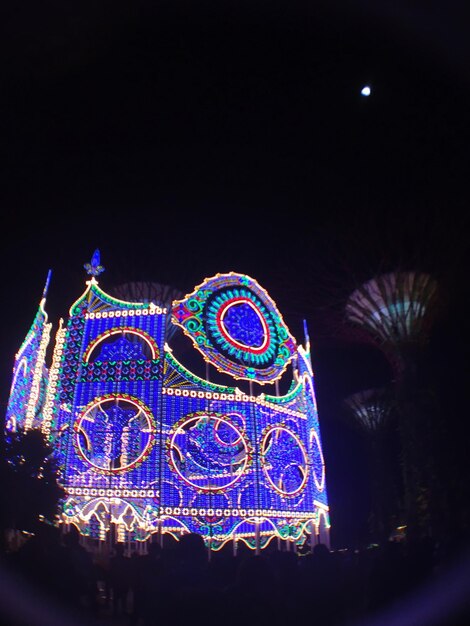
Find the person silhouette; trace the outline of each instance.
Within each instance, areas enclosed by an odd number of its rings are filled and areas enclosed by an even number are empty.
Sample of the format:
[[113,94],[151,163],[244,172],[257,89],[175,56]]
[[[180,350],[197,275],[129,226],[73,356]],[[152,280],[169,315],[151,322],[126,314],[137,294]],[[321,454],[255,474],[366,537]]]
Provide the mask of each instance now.
[[97,600],[97,583],[92,555],[87,549],[80,544],[80,534],[78,530],[75,526],[71,526],[70,530],[63,536],[63,553],[65,564],[64,570],[62,574],[64,581],[68,589],[68,600],[75,608],[84,609],[96,610]]
[[124,555],[124,543],[116,543],[114,547],[114,555],[110,558],[109,580],[112,597],[111,608],[113,616],[123,615],[127,613],[127,606],[128,598],[131,582],[131,560]]
[[150,624],[153,617],[157,611],[161,613],[164,605],[163,593],[165,585],[164,576],[164,563],[162,557],[162,547],[156,542],[150,542],[148,546],[148,554],[139,556],[134,559],[132,580],[133,604],[131,615],[131,624],[135,624],[139,623]]

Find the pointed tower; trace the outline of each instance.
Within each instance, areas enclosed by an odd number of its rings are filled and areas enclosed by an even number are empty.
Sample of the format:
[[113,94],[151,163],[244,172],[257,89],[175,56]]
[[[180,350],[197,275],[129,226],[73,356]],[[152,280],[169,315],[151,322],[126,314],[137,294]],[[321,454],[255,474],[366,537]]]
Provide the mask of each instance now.
[[40,427],[42,420],[48,380],[48,371],[46,365],[46,353],[50,338],[52,324],[48,322],[48,317],[45,309],[46,297],[51,275],[49,271],[37,312],[31,327],[23,343],[15,356],[11,388],[6,413],[6,430],[13,431]]

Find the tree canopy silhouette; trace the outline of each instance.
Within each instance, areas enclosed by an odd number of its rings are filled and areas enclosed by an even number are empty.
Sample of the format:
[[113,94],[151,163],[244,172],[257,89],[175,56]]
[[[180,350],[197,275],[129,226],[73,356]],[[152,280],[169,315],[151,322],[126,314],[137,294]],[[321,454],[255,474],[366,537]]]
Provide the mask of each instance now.
[[40,430],[36,429],[31,429],[12,432],[2,432],[0,462],[0,479],[2,487],[2,500],[1,517],[2,541],[5,541],[5,531],[9,529],[34,532],[43,521],[54,523],[59,510],[59,505],[65,493],[58,480],[58,465],[52,447]]

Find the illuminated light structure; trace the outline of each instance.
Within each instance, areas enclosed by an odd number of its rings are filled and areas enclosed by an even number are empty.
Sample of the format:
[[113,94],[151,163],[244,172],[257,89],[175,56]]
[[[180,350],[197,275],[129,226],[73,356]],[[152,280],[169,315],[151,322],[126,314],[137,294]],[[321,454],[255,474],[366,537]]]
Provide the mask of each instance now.
[[[170,533],[175,539],[190,531],[202,535],[209,549],[218,550],[231,541],[235,551],[240,540],[258,552],[275,539],[296,546],[320,541],[329,545],[329,511],[323,458],[308,334],[304,346],[297,345],[271,298],[253,278],[232,272],[212,277],[167,307],[155,302],[129,302],[103,292],[96,278],[103,271],[97,250],[86,268],[90,276],[84,292],[70,307],[68,321],[59,321],[41,426],[55,446],[61,469],[61,481],[67,495],[60,521],[75,525],[83,535],[96,540],[111,539],[122,542],[144,542]],[[199,377],[176,359],[169,340],[176,333],[188,337],[207,362],[233,379],[249,381],[250,393]],[[277,383],[290,370],[292,377],[286,394],[254,393],[254,386]]]
[[388,525],[395,503],[390,501],[392,490],[392,482],[389,470],[385,461],[386,453],[384,435],[393,411],[393,397],[389,389],[380,388],[365,390],[351,395],[344,400],[344,405],[354,418],[357,425],[365,437],[369,452],[371,484],[371,511],[372,515],[370,529],[377,541],[388,539],[391,529]]
[[367,331],[388,357],[395,372],[394,389],[402,448],[402,469],[406,520],[409,527],[424,530],[428,513],[423,505],[423,494],[426,494],[428,511],[433,507],[431,495],[434,490],[431,468],[434,464],[432,446],[430,442],[430,424],[420,403],[418,391],[417,366],[419,357],[429,338],[430,330],[441,305],[441,294],[437,281],[427,273],[415,272],[393,272],[381,275],[363,284],[350,295],[345,306],[346,317],[351,323]]
[[44,309],[51,273],[49,272],[38,309],[32,325],[23,343],[15,356],[12,381],[6,413],[6,430],[13,432],[20,429],[40,428],[43,418],[43,411],[48,381],[48,373],[46,365],[46,352],[50,339],[52,324],[48,322],[48,316]]

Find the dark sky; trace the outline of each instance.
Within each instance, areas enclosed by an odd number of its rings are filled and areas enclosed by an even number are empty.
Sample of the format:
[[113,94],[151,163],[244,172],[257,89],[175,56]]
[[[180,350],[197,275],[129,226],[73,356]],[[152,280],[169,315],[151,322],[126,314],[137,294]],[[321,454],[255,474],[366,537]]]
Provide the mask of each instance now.
[[[54,324],[82,291],[86,277],[83,265],[98,247],[106,270],[99,283],[106,289],[126,280],[154,280],[186,291],[216,272],[239,271],[255,277],[276,301],[293,333],[302,341],[302,320],[306,317],[313,346],[319,404],[329,469],[333,520],[342,516],[340,540],[349,541],[344,518],[359,515],[363,469],[362,443],[352,429],[335,417],[336,402],[350,392],[385,381],[391,374],[380,352],[336,336],[336,323],[329,313],[357,281],[394,266],[432,270],[444,284],[448,307],[434,335],[435,375],[453,390],[461,375],[468,332],[465,263],[468,250],[470,55],[463,2],[307,2],[227,1],[207,2],[158,1],[53,2],[17,2],[3,8],[1,47],[1,143],[0,198],[4,297],[2,335],[2,406],[8,391],[13,356],[32,321],[48,270],[52,269],[48,308]],[[463,405],[462,394],[453,393],[454,413]],[[359,93],[366,83],[373,89],[369,99]]]

